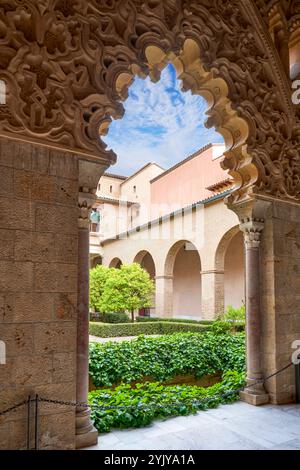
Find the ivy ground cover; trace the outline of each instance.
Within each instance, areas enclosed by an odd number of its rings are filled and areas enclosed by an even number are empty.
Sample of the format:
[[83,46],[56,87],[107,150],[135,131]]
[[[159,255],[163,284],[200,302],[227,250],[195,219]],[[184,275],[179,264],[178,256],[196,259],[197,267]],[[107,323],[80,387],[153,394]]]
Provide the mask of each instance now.
[[128,383],[139,380],[149,376],[158,381],[166,381],[178,375],[192,374],[197,378],[220,371],[235,370],[239,372],[244,370],[245,364],[245,333],[238,333],[234,335],[228,333],[218,334],[209,332],[205,333],[180,333],[156,337],[148,337],[140,336],[136,339],[131,341],[100,343],[91,343],[90,348],[90,375],[96,387],[109,386],[121,382]]
[[[96,387],[110,387],[121,382],[116,388],[104,388],[90,392],[89,400],[95,425],[100,432],[106,432],[113,428],[121,428],[145,426],[155,419],[160,419],[172,416],[185,415],[216,406],[221,403],[226,403],[236,400],[239,395],[234,392],[244,384],[245,376],[245,333],[235,334],[206,332],[208,333],[181,333],[152,338],[142,336],[131,341],[90,344],[90,375]],[[223,371],[222,381],[208,388],[186,385],[162,385],[162,381],[171,379],[178,375],[192,374],[197,378]],[[132,381],[140,381],[149,376],[156,382],[147,382],[130,385]]]

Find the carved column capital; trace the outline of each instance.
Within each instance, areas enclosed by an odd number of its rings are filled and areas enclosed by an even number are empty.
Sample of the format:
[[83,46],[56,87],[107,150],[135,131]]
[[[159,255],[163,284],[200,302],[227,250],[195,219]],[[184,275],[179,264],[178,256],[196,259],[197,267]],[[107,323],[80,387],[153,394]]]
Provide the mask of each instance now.
[[263,230],[264,226],[264,220],[262,219],[247,219],[241,221],[240,228],[244,235],[244,240],[246,248],[259,248],[260,243],[261,239],[261,234]]
[[79,178],[78,183],[79,183],[78,206],[78,224],[79,228],[89,228],[89,218],[93,205],[96,200],[96,196],[97,186],[100,178],[106,169],[106,165],[102,165],[90,161],[79,159]]
[[246,248],[258,248],[260,243],[261,235],[265,225],[265,221],[269,216],[269,212],[272,205],[271,201],[258,198],[252,198],[251,200],[238,204],[228,205],[228,207],[236,213],[239,219],[240,223],[240,229],[244,235],[244,240]]
[[81,228],[89,229],[90,217],[90,213],[92,209],[92,207],[96,199],[95,193],[91,192],[79,192],[78,201],[78,227]]

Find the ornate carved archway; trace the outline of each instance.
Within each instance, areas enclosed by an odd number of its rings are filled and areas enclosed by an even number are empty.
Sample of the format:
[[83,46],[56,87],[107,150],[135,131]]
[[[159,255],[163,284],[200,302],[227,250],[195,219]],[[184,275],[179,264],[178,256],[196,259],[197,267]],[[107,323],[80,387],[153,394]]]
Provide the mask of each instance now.
[[[280,0],[117,0],[9,0],[0,0],[0,79],[6,86],[1,85],[0,114],[0,137],[32,143],[26,147],[33,152],[36,146],[50,147],[62,161],[67,152],[78,158],[79,214],[79,245],[77,306],[78,356],[83,362],[77,362],[77,401],[86,401],[88,380],[79,382],[81,376],[87,379],[88,311],[88,214],[93,203],[97,182],[106,167],[115,161],[117,155],[107,149],[101,138],[106,132],[112,118],[123,117],[122,100],[126,99],[128,87],[136,74],[156,80],[167,61],[173,61],[184,88],[203,95],[209,103],[208,126],[213,126],[224,135],[227,148],[223,165],[237,182],[230,200],[231,205],[245,201],[253,195],[298,202],[300,197],[299,157],[300,151],[300,115],[291,101],[291,89],[285,66],[281,59],[281,50],[275,47],[268,27]],[[260,201],[249,217],[246,207],[242,225],[247,245],[249,267],[253,266],[251,280],[259,279],[259,241],[263,226],[262,218],[265,211],[265,201]],[[256,303],[249,305],[249,316],[254,318],[250,331],[257,333],[249,349],[255,367],[249,367],[253,380],[262,377],[259,367],[261,336],[258,328],[260,295],[258,287],[253,281],[249,288]],[[296,2],[284,0],[286,8],[278,11],[287,21],[286,27],[294,36],[300,11],[288,7]],[[92,432],[88,412],[82,414],[79,406],[78,437]],[[278,302],[271,301],[264,304],[267,313],[276,304],[273,322],[280,324]],[[288,291],[291,281],[285,285],[291,299],[295,293]],[[279,273],[288,276],[288,269],[283,267]],[[265,359],[265,370],[270,371],[270,365]],[[276,362],[281,356],[279,352],[274,352]],[[276,258],[270,249],[269,261]],[[4,145],[0,157],[6,158]],[[72,222],[76,217],[76,210],[72,211]],[[77,188],[71,194],[77,198]]]
[[300,194],[300,181],[298,171],[300,140],[300,125],[290,98],[290,87],[282,64],[264,22],[267,2],[246,0],[240,1],[207,0],[200,1],[170,0],[163,2],[156,0],[94,0],[90,1],[48,0],[36,3],[29,0],[0,2],[1,37],[0,79],[7,83],[7,103],[0,105],[0,134],[65,149],[109,165],[116,160],[115,154],[107,149],[99,136],[105,134],[111,119],[121,117],[124,109],[119,100],[126,98],[126,89],[135,74],[158,79],[160,71],[168,60],[173,60],[185,88],[204,95],[208,99],[210,106],[208,125],[213,125],[225,136],[227,151],[223,165],[237,181],[237,188],[231,198],[233,202],[244,199],[252,192],[284,199],[297,200]]

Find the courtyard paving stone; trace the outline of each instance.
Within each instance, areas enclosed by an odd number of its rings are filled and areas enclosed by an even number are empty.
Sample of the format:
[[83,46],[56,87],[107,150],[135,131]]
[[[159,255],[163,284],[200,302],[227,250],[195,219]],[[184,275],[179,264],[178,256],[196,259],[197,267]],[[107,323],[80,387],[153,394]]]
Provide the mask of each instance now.
[[195,415],[171,418],[163,421],[156,421],[145,428],[124,430],[115,430],[106,434],[100,434],[97,446],[91,447],[87,450],[211,450],[300,450],[300,405],[266,405],[259,407],[255,407],[242,402],[237,402],[233,404],[219,406],[218,408],[199,412]]

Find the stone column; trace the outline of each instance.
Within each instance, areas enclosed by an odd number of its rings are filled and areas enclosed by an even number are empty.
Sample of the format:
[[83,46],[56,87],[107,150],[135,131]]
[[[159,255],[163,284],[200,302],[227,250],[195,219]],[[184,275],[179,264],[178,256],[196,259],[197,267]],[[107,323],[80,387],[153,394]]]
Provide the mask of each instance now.
[[[78,217],[78,283],[77,287],[78,291],[77,302],[77,364],[76,387],[76,400],[79,402],[87,402],[88,395],[89,377],[88,371],[89,367],[88,361],[89,349],[89,215],[92,207],[95,202],[97,185],[101,176],[108,165],[79,159],[78,164],[79,176]],[[98,434],[91,421],[90,416],[90,410],[85,408],[77,407],[76,412],[76,448],[86,447],[97,444],[98,438]]]
[[[89,214],[95,198],[93,194],[89,193],[79,193],[78,243],[78,290],[77,313],[77,365],[76,388],[76,402],[86,402],[88,397],[89,377],[89,279]],[[81,448],[97,444],[98,438],[98,434],[90,418],[90,409],[76,407],[76,448]]]
[[201,305],[201,317],[204,319],[214,319],[218,315],[224,312],[224,270],[209,269],[211,270],[204,270],[200,271],[201,275],[201,284],[202,290]]
[[163,275],[157,275],[155,278],[155,293],[156,297],[155,302],[155,311],[157,316],[166,317],[172,317],[173,295],[173,276]]
[[260,304],[261,300],[260,285],[260,249],[259,251],[261,233],[264,227],[264,223],[263,219],[256,219],[252,218],[250,219],[242,220],[240,227],[244,235],[245,249],[246,290],[246,332],[247,366],[247,389],[240,394],[242,400],[253,405],[259,405],[267,403],[269,398],[262,383],[253,385],[263,378],[262,369],[262,359],[261,342],[262,338],[261,327],[261,313]]

